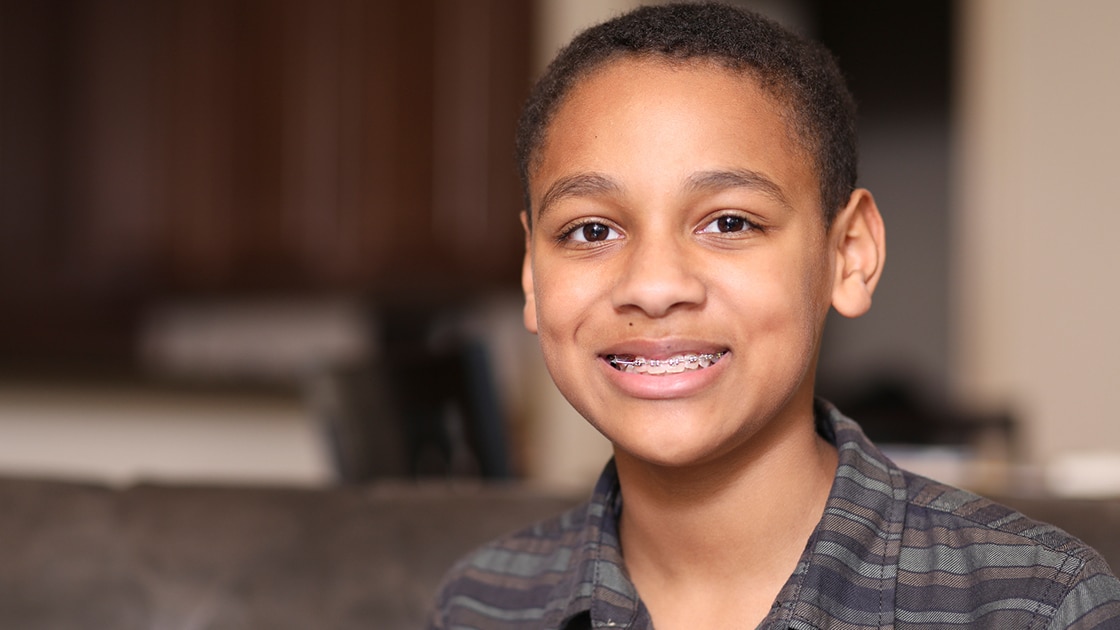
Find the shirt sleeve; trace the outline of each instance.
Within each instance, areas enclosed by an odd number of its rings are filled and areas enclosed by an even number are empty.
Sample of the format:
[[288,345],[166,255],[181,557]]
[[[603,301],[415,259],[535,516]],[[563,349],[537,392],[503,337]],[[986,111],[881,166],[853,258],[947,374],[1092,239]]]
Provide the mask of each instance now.
[[1057,609],[1049,625],[1049,630],[1120,630],[1120,581],[1112,574],[1107,565],[1100,557],[1094,555],[1086,564]]

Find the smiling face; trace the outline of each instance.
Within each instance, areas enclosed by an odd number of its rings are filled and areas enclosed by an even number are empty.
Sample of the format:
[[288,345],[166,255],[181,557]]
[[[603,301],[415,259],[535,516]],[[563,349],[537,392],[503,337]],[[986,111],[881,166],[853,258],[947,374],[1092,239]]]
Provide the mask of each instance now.
[[823,323],[845,265],[839,254],[847,221],[844,212],[828,231],[820,209],[818,180],[811,159],[787,131],[777,103],[747,76],[704,61],[677,64],[628,58],[611,62],[581,80],[558,109],[529,176],[533,211],[523,278],[526,294],[525,324],[539,336],[547,368],[564,396],[623,453],[660,466],[699,464],[740,450],[765,427],[811,419],[814,369]]

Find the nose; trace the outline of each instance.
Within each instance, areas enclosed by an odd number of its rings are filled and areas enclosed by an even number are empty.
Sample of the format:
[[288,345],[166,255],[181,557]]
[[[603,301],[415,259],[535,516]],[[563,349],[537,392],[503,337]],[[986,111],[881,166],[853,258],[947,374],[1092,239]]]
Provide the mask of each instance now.
[[624,258],[622,271],[612,291],[612,302],[618,311],[637,310],[652,318],[664,317],[672,312],[702,304],[706,297],[706,287],[699,273],[698,265],[688,256],[688,245],[670,238],[631,244]]

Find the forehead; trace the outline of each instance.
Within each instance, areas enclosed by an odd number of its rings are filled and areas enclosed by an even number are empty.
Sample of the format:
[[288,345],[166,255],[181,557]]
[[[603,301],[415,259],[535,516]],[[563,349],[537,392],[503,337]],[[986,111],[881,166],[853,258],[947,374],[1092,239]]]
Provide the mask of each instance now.
[[579,171],[633,175],[644,167],[657,170],[660,176],[675,172],[684,180],[696,172],[733,169],[745,169],[764,173],[783,187],[790,197],[818,197],[818,182],[810,155],[797,140],[788,121],[787,107],[771,93],[763,89],[750,72],[735,70],[713,60],[668,60],[658,57],[625,57],[608,61],[580,78],[555,110],[529,174],[534,212],[538,209],[543,192],[554,179]]

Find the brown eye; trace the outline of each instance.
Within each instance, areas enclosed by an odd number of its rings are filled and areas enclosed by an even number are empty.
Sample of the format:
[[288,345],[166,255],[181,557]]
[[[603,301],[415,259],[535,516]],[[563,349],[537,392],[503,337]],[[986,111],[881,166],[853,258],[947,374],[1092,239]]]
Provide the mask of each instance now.
[[600,243],[614,240],[621,238],[621,234],[615,229],[604,223],[593,221],[580,224],[568,229],[562,236],[562,240],[578,243]]
[[735,216],[722,216],[717,221],[717,228],[721,233],[736,232],[742,231],[746,228],[747,224],[746,220],[741,217]]
[[717,218],[706,224],[700,231],[703,233],[718,233],[725,234],[748,233],[760,230],[758,226],[745,217],[732,214],[728,214]]
[[610,232],[610,228],[600,223],[591,223],[581,227],[583,239],[589,242],[595,242],[605,240]]

